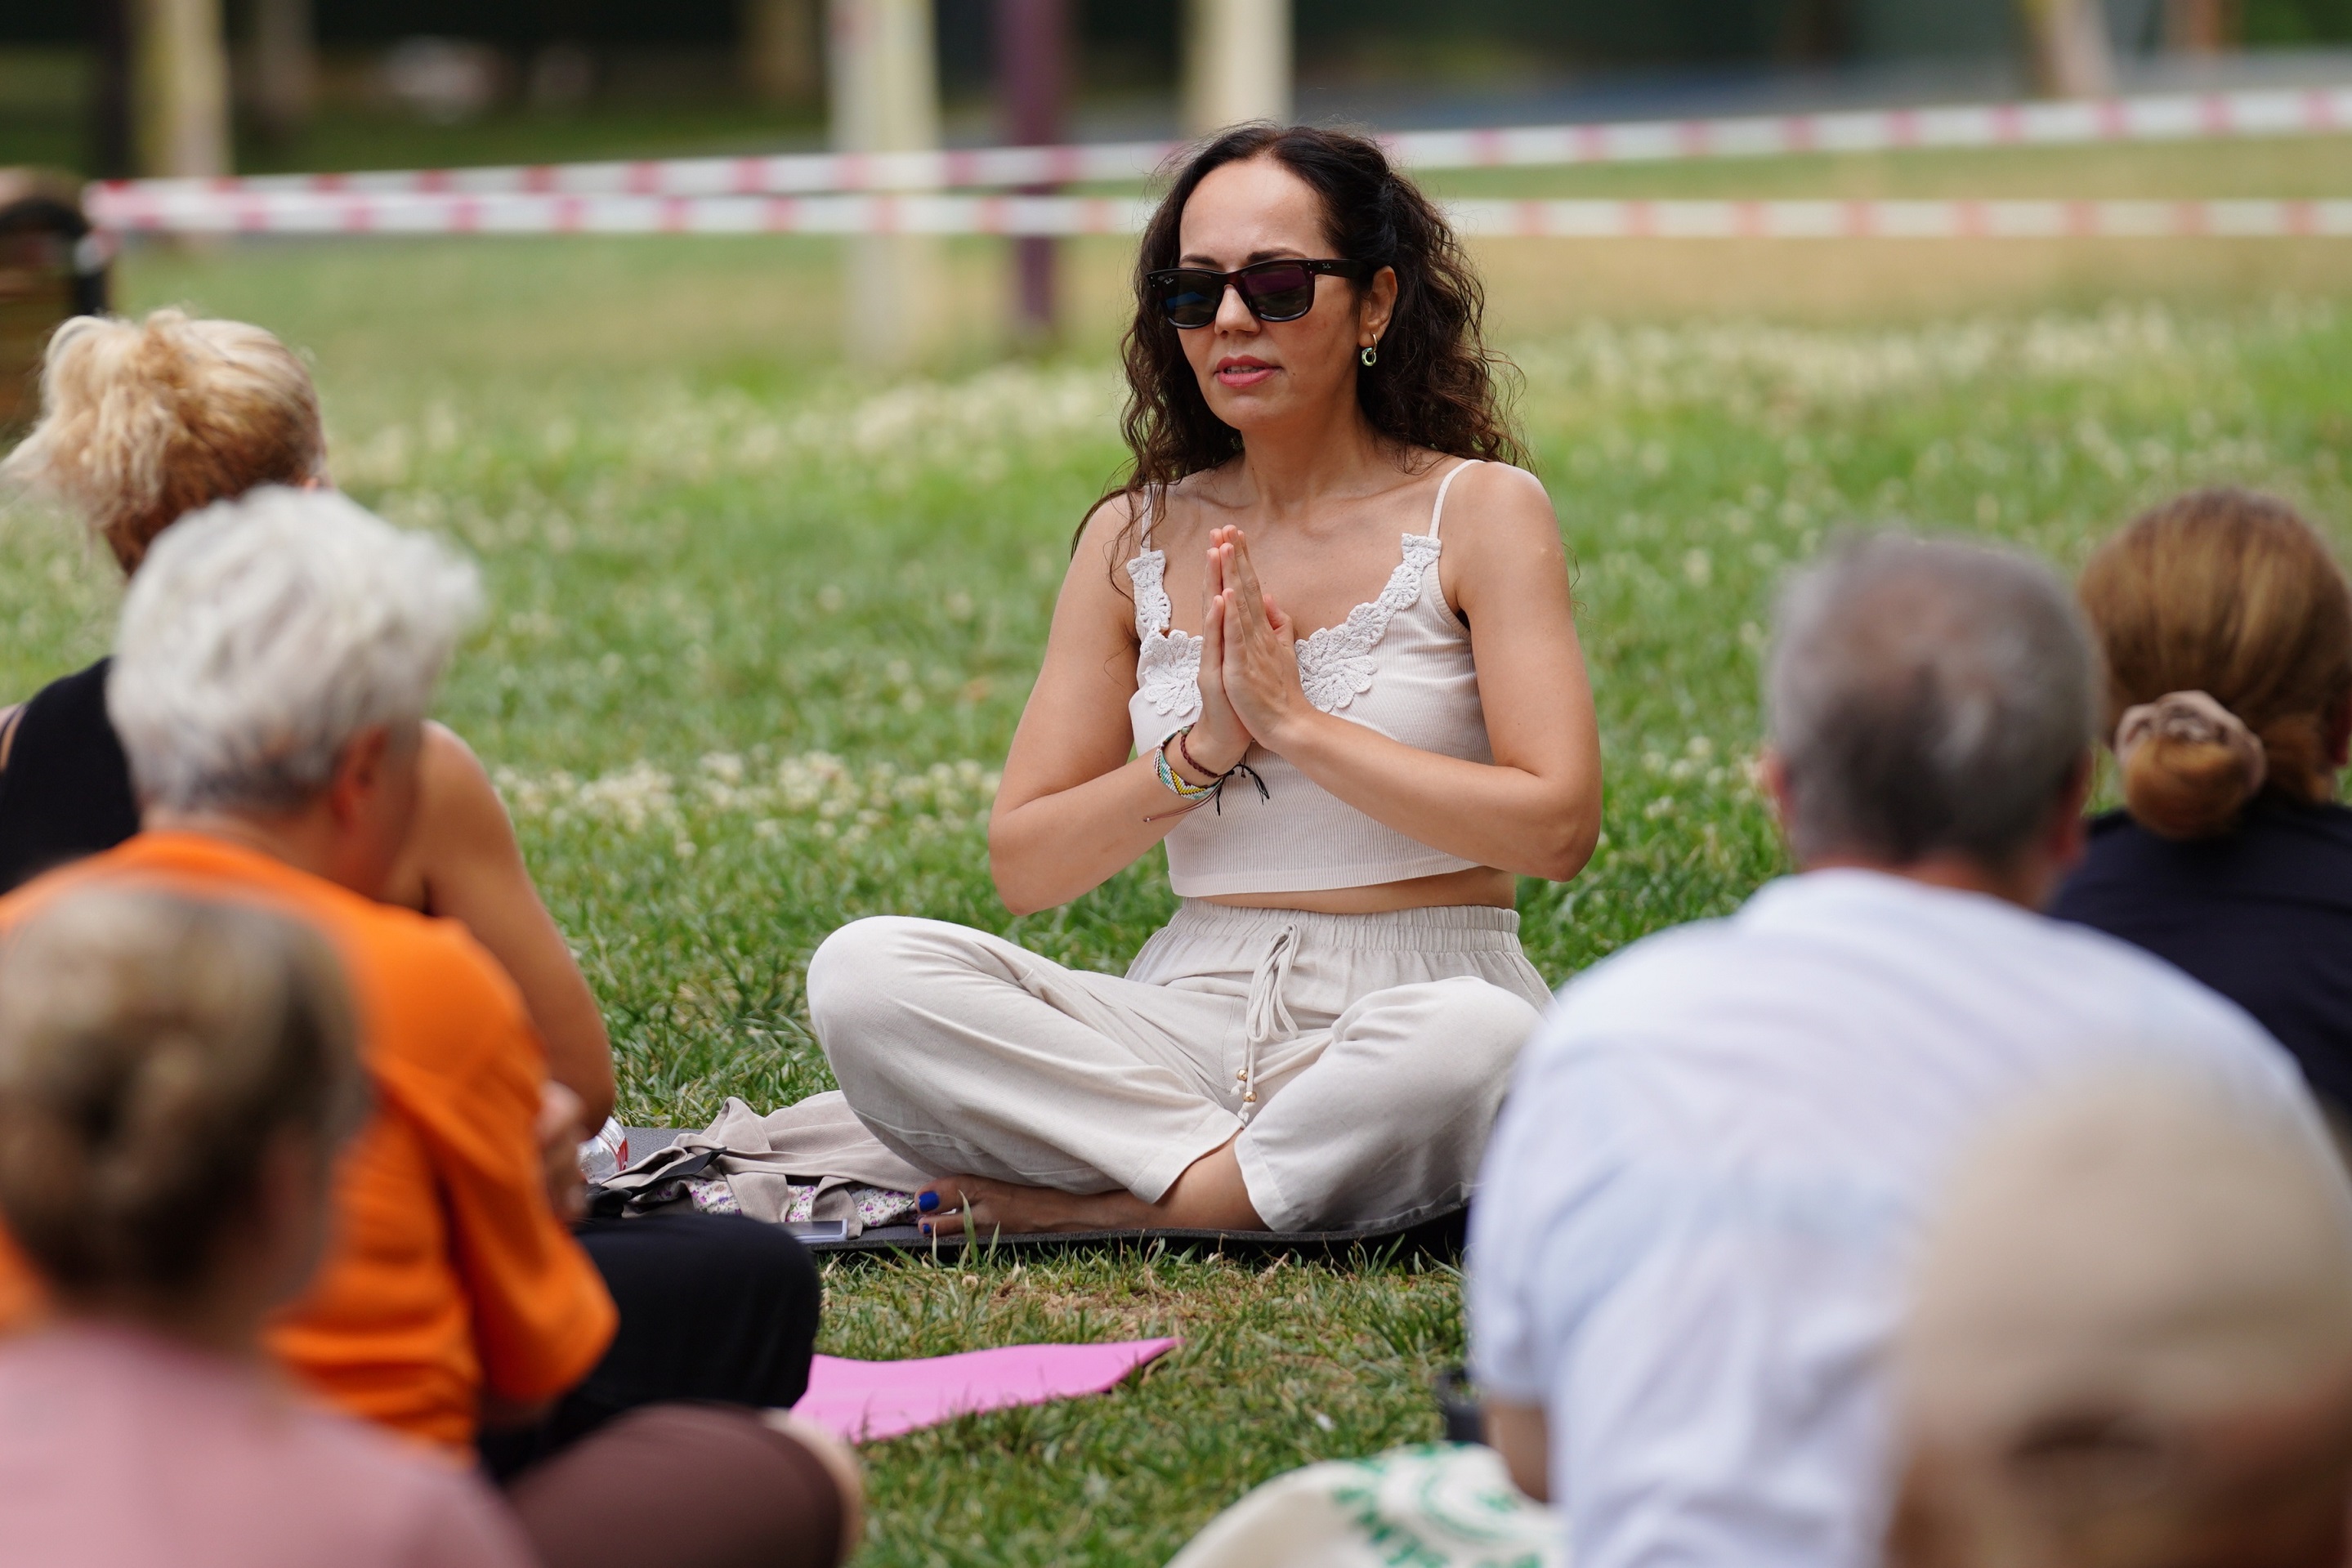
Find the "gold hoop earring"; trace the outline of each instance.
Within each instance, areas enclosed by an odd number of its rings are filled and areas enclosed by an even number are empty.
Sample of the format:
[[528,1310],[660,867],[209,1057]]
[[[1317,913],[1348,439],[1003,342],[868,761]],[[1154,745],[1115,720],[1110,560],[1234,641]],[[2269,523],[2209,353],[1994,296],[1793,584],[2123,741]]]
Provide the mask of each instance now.
[[1362,347],[1360,355],[1360,363],[1366,368],[1370,368],[1376,364],[1378,359],[1377,343]]

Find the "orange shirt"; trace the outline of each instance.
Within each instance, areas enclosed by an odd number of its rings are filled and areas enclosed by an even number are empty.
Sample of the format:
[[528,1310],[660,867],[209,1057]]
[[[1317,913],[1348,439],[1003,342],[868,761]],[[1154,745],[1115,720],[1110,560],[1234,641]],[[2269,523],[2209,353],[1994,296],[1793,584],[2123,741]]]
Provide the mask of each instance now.
[[[572,1387],[595,1365],[614,1333],[616,1312],[593,1264],[555,1216],[545,1191],[534,1128],[545,1074],[544,1053],[512,982],[459,925],[373,901],[254,851],[197,834],[142,833],[113,850],[49,873],[0,901],[0,931],[62,892],[102,880],[122,880],[192,896],[246,899],[310,922],[341,954],[360,1018],[362,1055],[373,1081],[375,1106],[337,1172],[334,1237],[310,1293],[276,1320],[268,1343],[288,1368],[341,1409],[434,1443],[461,1448],[472,1444],[484,1390],[520,1403],[544,1400]],[[0,1313],[14,1321],[37,1298],[19,1254],[0,1249]]]

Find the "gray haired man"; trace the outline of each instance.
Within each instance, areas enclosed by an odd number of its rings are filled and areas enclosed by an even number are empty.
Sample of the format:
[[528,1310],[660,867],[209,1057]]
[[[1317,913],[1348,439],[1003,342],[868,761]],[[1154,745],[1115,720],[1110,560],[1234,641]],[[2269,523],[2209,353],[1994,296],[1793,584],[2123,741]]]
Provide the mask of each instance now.
[[2038,563],[1974,546],[1880,534],[1850,542],[1791,581],[1782,599],[1766,690],[1770,744],[1762,769],[1800,873],[1763,888],[1738,915],[1649,937],[1570,984],[1526,1052],[1486,1160],[1472,1235],[1470,1301],[1474,1355],[1494,1435],[1522,1486],[1562,1508],[1577,1568],[1659,1563],[1859,1568],[1877,1563],[1889,1491],[1882,1359],[1901,1311],[1904,1268],[1951,1152],[2021,1092],[2120,1057],[2165,1063],[2299,1123],[2316,1116],[2292,1061],[2241,1010],[2133,947],[2034,914],[2079,851],[2094,716],[2090,644],[2063,587]]

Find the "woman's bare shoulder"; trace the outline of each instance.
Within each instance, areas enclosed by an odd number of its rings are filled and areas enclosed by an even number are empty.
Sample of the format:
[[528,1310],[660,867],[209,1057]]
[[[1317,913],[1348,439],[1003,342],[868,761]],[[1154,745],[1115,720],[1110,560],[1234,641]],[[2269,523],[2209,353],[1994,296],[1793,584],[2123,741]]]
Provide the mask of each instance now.
[[1126,564],[1140,549],[1141,533],[1136,522],[1139,504],[1132,493],[1118,492],[1099,501],[1082,524],[1065,578],[1065,597],[1072,588],[1093,582],[1108,584],[1115,595],[1127,579]]
[[461,778],[478,779],[486,786],[489,782],[488,771],[469,745],[449,727],[436,720],[426,719],[422,726],[420,761],[428,781],[452,781]]
[[503,801],[488,769],[460,736],[437,721],[427,721],[424,727],[420,758],[421,792],[417,835],[432,859],[440,858],[434,852],[460,846],[507,845],[512,842],[512,828]]
[[1446,590],[1467,617],[1482,612],[1495,592],[1515,600],[1531,592],[1565,601],[1571,591],[1565,540],[1549,494],[1538,479],[1524,468],[1492,460],[1462,469],[1446,496],[1443,521]]
[[1447,492],[1444,518],[1448,539],[1457,531],[1508,538],[1529,532],[1557,537],[1559,525],[1547,489],[1537,476],[1522,467],[1496,460],[1489,460],[1461,467]]
[[1115,491],[1100,499],[1087,514],[1080,528],[1074,555],[1104,554],[1118,549],[1123,543],[1130,545],[1135,521],[1139,513],[1140,502],[1135,492]]
[[1134,523],[1137,502],[1129,493],[1117,493],[1097,503],[1082,526],[1056,599],[1054,636],[1048,646],[1048,665],[1055,664],[1056,650],[1071,646],[1115,649],[1123,639],[1132,644],[1135,593],[1130,565],[1140,549],[1140,532]]

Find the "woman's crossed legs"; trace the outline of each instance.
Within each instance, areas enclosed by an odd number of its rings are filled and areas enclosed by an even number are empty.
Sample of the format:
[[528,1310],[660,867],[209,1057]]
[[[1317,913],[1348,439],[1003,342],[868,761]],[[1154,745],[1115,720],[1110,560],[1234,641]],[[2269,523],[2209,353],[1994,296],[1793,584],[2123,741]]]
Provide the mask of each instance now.
[[931,1222],[997,1230],[1184,1228],[1295,1230],[1354,1224],[1401,1224],[1453,1205],[1467,1192],[1517,1050],[1536,1025],[1541,986],[1511,939],[1422,953],[1406,942],[1350,946],[1350,917],[1307,916],[1271,922],[1254,910],[1247,919],[1197,918],[1194,926],[1238,925],[1234,940],[1158,937],[1136,966],[1150,981],[1070,969],[990,935],[943,923],[891,916],[857,922],[833,935],[810,963],[808,996],[817,1032],[851,1104],[882,1142],[938,1177]]

